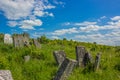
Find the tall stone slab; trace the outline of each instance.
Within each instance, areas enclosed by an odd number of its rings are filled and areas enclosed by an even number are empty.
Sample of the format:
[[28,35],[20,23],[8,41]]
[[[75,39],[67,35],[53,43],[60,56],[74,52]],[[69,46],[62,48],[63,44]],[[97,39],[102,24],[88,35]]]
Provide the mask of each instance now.
[[86,52],[83,58],[83,64],[85,68],[88,64],[92,63],[92,57],[90,53]]
[[29,37],[22,34],[18,34],[14,36],[13,37],[14,46],[16,47],[22,47],[30,45],[29,44]]
[[52,79],[55,80],[66,80],[70,74],[71,72],[72,74],[72,71],[74,68],[77,62],[77,61],[66,58],[61,65],[58,70],[56,76]]
[[0,70],[0,80],[13,80],[11,73],[9,70]]
[[75,47],[76,51],[76,56],[77,64],[78,66],[82,66],[84,64],[82,64],[84,56],[86,52],[85,47],[79,46],[77,46]]
[[34,44],[36,48],[41,48],[41,46],[39,42],[38,43],[37,39],[33,39],[33,44]]
[[4,37],[4,43],[7,44],[13,44],[13,39],[10,34],[5,34]]
[[61,65],[64,60],[65,60],[66,56],[65,52],[61,50],[62,51],[54,51],[53,54],[56,61],[59,66]]

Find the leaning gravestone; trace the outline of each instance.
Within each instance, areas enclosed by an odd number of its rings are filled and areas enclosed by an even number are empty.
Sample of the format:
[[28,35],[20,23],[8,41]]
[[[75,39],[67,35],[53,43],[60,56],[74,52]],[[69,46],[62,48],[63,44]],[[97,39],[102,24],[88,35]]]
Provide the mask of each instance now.
[[13,42],[13,40],[10,34],[5,34],[4,37],[4,43],[7,44],[12,44]]
[[76,56],[77,64],[78,66],[82,66],[84,64],[82,64],[84,56],[86,52],[85,47],[80,46],[76,46]]
[[11,73],[9,70],[0,70],[0,80],[13,80]]
[[41,48],[41,46],[39,42],[38,43],[37,39],[33,39],[33,44],[34,42],[35,47],[40,48]]
[[83,58],[83,63],[84,67],[91,63],[92,63],[92,57],[90,53],[86,52]]
[[61,65],[64,60],[65,60],[66,56],[65,52],[61,50],[62,51],[54,51],[53,54],[56,61],[59,66]]
[[74,68],[77,62],[77,61],[66,58],[63,62],[58,70],[56,75],[53,80],[66,80],[67,78],[70,74],[71,72],[72,74],[72,71]]

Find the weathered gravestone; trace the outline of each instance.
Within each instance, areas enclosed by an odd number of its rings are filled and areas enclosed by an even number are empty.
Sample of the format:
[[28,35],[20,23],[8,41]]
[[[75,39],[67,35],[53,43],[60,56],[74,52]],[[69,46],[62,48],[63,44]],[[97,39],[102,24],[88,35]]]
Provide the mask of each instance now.
[[0,80],[13,80],[11,73],[9,70],[0,70]]
[[66,80],[67,78],[70,74],[71,72],[72,74],[72,71],[74,68],[77,62],[77,61],[66,58],[61,65],[58,70],[56,76],[52,79],[55,80]]
[[27,63],[30,59],[30,56],[28,55],[26,56],[24,56],[25,63],[26,61]]
[[85,47],[80,46],[76,46],[76,56],[77,64],[78,66],[82,66],[83,65],[82,61],[83,63],[83,59],[86,52]]
[[86,52],[83,58],[83,63],[84,67],[91,63],[92,63],[92,58],[90,53]]
[[33,39],[33,44],[36,46],[34,47],[41,48],[41,46],[39,42],[38,43],[37,39]]
[[59,66],[61,65],[64,60],[65,60],[66,56],[65,52],[61,50],[62,51],[54,51],[53,54],[56,61]]
[[101,54],[102,53],[98,53],[96,56],[94,66],[94,70],[97,70],[99,67]]
[[22,34],[18,34],[14,36],[13,35],[13,40],[15,48],[16,47],[22,47],[30,45],[29,44],[29,36],[27,36]]
[[5,34],[4,37],[4,43],[7,44],[12,44],[13,42],[13,40],[10,34]]

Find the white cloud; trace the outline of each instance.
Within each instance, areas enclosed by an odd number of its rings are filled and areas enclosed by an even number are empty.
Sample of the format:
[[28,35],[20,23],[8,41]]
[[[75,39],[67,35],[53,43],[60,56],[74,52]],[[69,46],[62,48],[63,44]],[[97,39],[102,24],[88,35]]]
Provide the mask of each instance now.
[[34,1],[35,0],[0,0],[0,9],[6,14],[4,14],[7,18],[11,20],[15,20],[29,16],[31,14],[31,10],[32,10],[34,6],[33,7]]
[[[74,37],[76,41],[77,40],[87,42],[97,42],[99,44],[114,45],[116,45],[116,43],[117,42],[119,41],[120,36],[118,37],[113,37],[115,36],[108,37],[107,35],[109,34],[103,34],[97,33],[99,34],[91,34],[81,35],[77,35]],[[117,45],[120,45],[120,43],[117,44]],[[113,38],[114,38],[114,39],[113,40]]]
[[70,26],[74,26],[75,30],[76,31],[74,35],[74,32],[69,35],[68,35],[70,31],[69,30],[69,29],[73,29],[71,28],[65,29],[65,30],[63,29],[54,31],[54,34],[60,35],[58,36],[62,38],[64,36],[62,35],[67,35],[67,37],[69,37],[71,39],[79,41],[90,42],[96,42],[100,44],[113,45],[120,45],[120,21],[118,16],[114,16],[116,17],[111,18],[111,20],[110,20],[105,23],[105,26],[104,24],[100,25],[99,24],[98,22],[92,22],[86,21],[79,23],[73,23],[67,22],[62,24],[65,25],[72,27]]
[[78,26],[83,26],[94,25],[98,23],[96,22],[90,22],[86,21],[81,23],[76,23],[73,25]]
[[114,21],[120,20],[120,16],[116,16],[112,18],[110,19]]
[[65,3],[60,1],[54,0],[52,1],[56,4],[65,4]]
[[[102,25],[94,24],[88,24],[87,26],[87,24],[83,26],[80,26],[80,31],[87,32],[95,31],[104,30],[109,30],[116,29],[120,29],[120,21],[119,20],[117,21],[113,22],[115,21],[106,22],[109,24],[104,25],[100,26]],[[78,24],[82,24],[84,23],[80,23]],[[95,22],[94,21],[94,23],[95,23]],[[96,21],[96,23],[97,23],[97,22]],[[76,23],[75,22],[75,24],[76,24]]]
[[[57,7],[53,5],[47,0],[0,0],[0,11],[3,11],[2,15],[3,14],[9,21],[8,20],[8,25],[12,27],[17,26],[23,29],[34,29],[33,26],[42,26],[39,24],[40,25],[32,24],[32,21],[35,22],[36,22],[35,19],[38,20],[38,18],[36,16],[42,17],[47,16],[55,17],[53,16],[55,15],[51,12],[46,11],[49,9],[53,9]],[[29,20],[30,19],[31,21],[28,21],[26,25],[26,22],[25,21]],[[42,21],[40,19],[39,17],[39,20],[41,23]],[[30,22],[29,25],[28,27],[28,22]],[[13,20],[15,21],[10,21]]]
[[40,11],[35,11],[33,12],[35,16],[44,17],[45,16],[49,16],[53,17],[54,16],[53,13],[51,13]]
[[21,23],[21,27],[19,28],[26,29],[34,29],[34,26],[41,26],[42,25],[42,21],[38,19],[34,20],[25,20]]
[[14,27],[18,25],[18,22],[14,21],[9,21],[8,24],[9,26]]
[[68,26],[72,24],[70,22],[66,22],[61,25],[63,26]]
[[100,17],[100,19],[104,19],[108,17],[105,16],[101,16],[103,17]]
[[65,29],[57,30],[52,33],[54,35],[62,35],[67,34],[78,33],[77,28],[68,28],[70,29]]
[[85,27],[80,27],[80,31],[87,31],[85,32],[95,31],[99,30],[100,27],[97,25],[89,25]]

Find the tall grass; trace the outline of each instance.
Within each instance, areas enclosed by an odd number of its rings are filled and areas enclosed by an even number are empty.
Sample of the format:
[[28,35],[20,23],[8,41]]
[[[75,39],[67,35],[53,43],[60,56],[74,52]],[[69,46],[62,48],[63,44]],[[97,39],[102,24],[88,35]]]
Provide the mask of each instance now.
[[[40,49],[35,48],[34,46],[30,46],[29,48],[22,48],[18,49],[13,47],[13,45],[6,45],[2,43],[0,43],[0,69],[7,69],[11,71],[14,80],[51,80],[55,75],[58,69],[58,65],[57,65],[53,56],[53,51],[58,50],[64,50],[68,58],[76,59],[75,50],[75,46],[79,45],[81,46],[85,46],[88,52],[89,51],[91,53],[93,60],[95,59],[95,55],[99,52],[102,52],[101,60],[100,64],[100,68],[96,72],[92,71],[91,71],[84,73],[84,68],[80,68],[76,67],[73,72],[68,79],[69,80],[120,80],[120,52],[118,46],[116,49],[116,47],[100,45],[88,43],[76,42],[72,42],[68,41],[60,42],[60,44],[56,44],[58,43],[53,41],[50,42],[46,44],[42,44],[42,48]],[[26,62],[24,61],[24,57],[25,55],[29,55],[31,56],[30,61]]]

